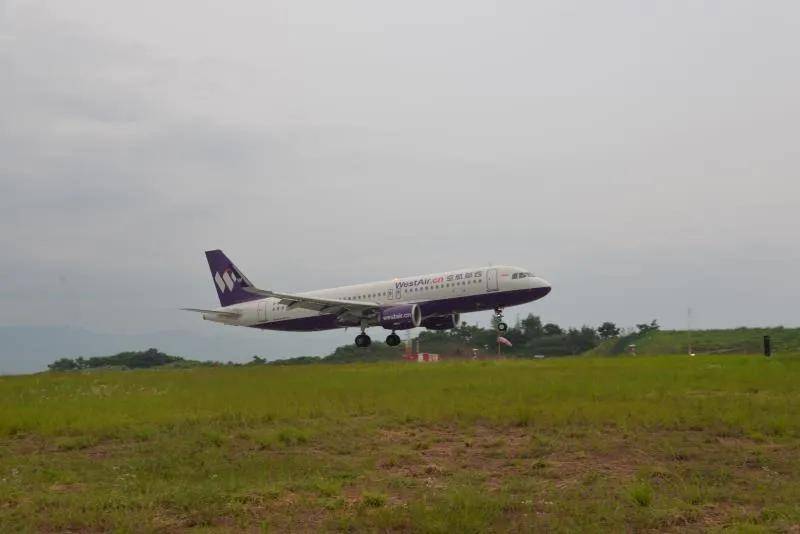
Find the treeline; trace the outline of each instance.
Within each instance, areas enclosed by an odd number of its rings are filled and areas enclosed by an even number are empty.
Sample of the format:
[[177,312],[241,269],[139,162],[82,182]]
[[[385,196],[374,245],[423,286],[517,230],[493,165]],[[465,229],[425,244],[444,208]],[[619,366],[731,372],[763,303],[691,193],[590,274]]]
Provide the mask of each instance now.
[[[134,351],[122,352],[114,355],[97,357],[90,357],[62,358],[49,365],[48,368],[53,371],[61,371],[80,370],[113,367],[120,367],[134,369],[157,367],[170,364],[175,365],[179,364],[188,365],[201,365],[205,363],[166,354],[153,347],[145,351]],[[212,365],[211,361],[204,364]]]
[[[530,314],[500,335],[512,344],[501,348],[503,354],[524,357],[531,357],[535,355],[560,356],[579,354],[592,349],[605,340],[620,335],[621,330],[612,322],[605,322],[596,328],[589,326],[564,328],[554,323],[545,323],[537,316]],[[457,328],[445,331],[423,331],[419,336],[420,347],[427,352],[469,356],[473,349],[477,349],[479,354],[495,354],[498,346],[498,333],[495,327],[495,320],[491,328],[486,328],[470,325],[464,322]],[[655,321],[650,325],[658,326]]]
[[[297,365],[317,363],[340,363],[373,362],[400,359],[405,347],[390,347],[380,342],[374,342],[370,347],[363,349],[350,344],[338,347],[332,354],[323,357],[306,356],[270,361],[255,355],[250,362],[243,364],[231,362],[224,363],[209,361],[203,362],[166,354],[154,348],[143,351],[128,351],[109,356],[91,357],[62,358],[47,366],[51,371],[72,371],[115,367],[119,368],[136,369],[170,366],[177,367],[259,365]],[[612,322],[606,322],[597,327],[564,328],[554,323],[545,323],[537,316],[531,314],[501,334],[512,346],[502,346],[502,353],[507,356],[530,357],[537,355],[556,356],[575,355],[591,350],[607,339],[618,338],[620,343],[629,341],[649,332],[659,330],[659,325],[654,321],[637,325],[637,329],[620,338],[622,331]],[[423,331],[418,335],[419,350],[449,357],[455,356],[471,357],[475,351],[484,356],[496,354],[498,345],[498,334],[495,323],[488,329],[462,322],[457,328],[444,331]]]
[[[381,342],[373,342],[368,348],[359,348],[354,345],[346,345],[338,347],[332,354],[323,357],[305,356],[271,361],[266,363],[273,365],[298,365],[314,363],[346,363],[369,362],[388,361],[400,359],[404,351],[402,345],[398,347],[391,347]],[[255,363],[258,359],[255,356],[253,360]]]
[[[591,350],[606,340],[620,337],[623,331],[612,322],[605,322],[597,327],[564,328],[554,323],[545,323],[537,316],[530,314],[502,334],[513,346],[502,346],[502,353],[507,356],[531,357],[535,355],[556,356],[576,355]],[[459,327],[444,331],[422,331],[418,337],[420,351],[440,354],[449,357],[471,357],[476,349],[479,355],[496,355],[498,344],[498,334],[495,320],[490,328],[484,328],[463,322]],[[368,362],[398,359],[403,351],[403,347],[389,347],[383,343],[375,342],[368,348],[364,350],[349,344],[338,348],[333,354],[323,357],[308,356],[270,361],[270,365],[293,365],[315,363],[337,363]],[[629,333],[630,338],[635,338],[648,332],[659,330],[657,320],[652,322],[639,324],[636,330]]]

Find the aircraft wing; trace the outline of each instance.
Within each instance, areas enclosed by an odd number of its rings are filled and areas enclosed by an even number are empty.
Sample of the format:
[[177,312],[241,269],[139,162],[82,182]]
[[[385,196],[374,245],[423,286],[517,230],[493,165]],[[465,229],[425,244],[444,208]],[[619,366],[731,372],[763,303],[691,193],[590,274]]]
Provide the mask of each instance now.
[[241,312],[233,311],[223,311],[206,309],[186,308],[182,308],[182,310],[195,312],[207,314],[214,314],[222,317],[235,318],[241,316]]
[[335,299],[329,299],[273,292],[274,291],[263,290],[252,287],[243,288],[245,291],[265,297],[281,299],[280,303],[289,309],[296,308],[300,308],[312,310],[322,313],[326,313],[337,314],[347,312],[354,312],[363,315],[368,315],[377,311],[381,306],[376,302],[354,301]]

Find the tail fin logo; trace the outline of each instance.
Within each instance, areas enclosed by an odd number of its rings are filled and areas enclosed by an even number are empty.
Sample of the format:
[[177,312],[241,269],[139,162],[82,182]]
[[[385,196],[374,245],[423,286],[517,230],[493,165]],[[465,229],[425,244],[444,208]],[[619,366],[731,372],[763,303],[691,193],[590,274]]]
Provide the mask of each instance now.
[[241,282],[243,278],[237,278],[236,273],[229,268],[226,268],[221,276],[219,272],[215,273],[214,279],[221,293],[225,293],[226,290],[231,291],[234,289],[236,283]]

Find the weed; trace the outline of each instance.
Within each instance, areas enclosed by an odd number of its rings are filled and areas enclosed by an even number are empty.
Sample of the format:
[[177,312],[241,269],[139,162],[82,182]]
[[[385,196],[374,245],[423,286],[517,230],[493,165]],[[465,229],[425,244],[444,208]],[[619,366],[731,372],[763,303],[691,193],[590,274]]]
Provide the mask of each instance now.
[[648,507],[652,503],[653,495],[653,491],[651,486],[644,482],[638,482],[629,489],[629,495],[635,504],[641,507]]
[[378,493],[369,492],[362,493],[361,503],[365,506],[373,508],[377,508],[383,506],[386,502],[386,496]]

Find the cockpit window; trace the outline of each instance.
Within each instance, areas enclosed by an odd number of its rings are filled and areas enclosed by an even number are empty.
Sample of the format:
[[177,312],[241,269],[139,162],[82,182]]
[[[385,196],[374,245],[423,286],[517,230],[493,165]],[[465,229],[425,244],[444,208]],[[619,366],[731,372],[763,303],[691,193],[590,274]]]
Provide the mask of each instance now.
[[513,273],[512,275],[512,279],[517,279],[521,273]]

